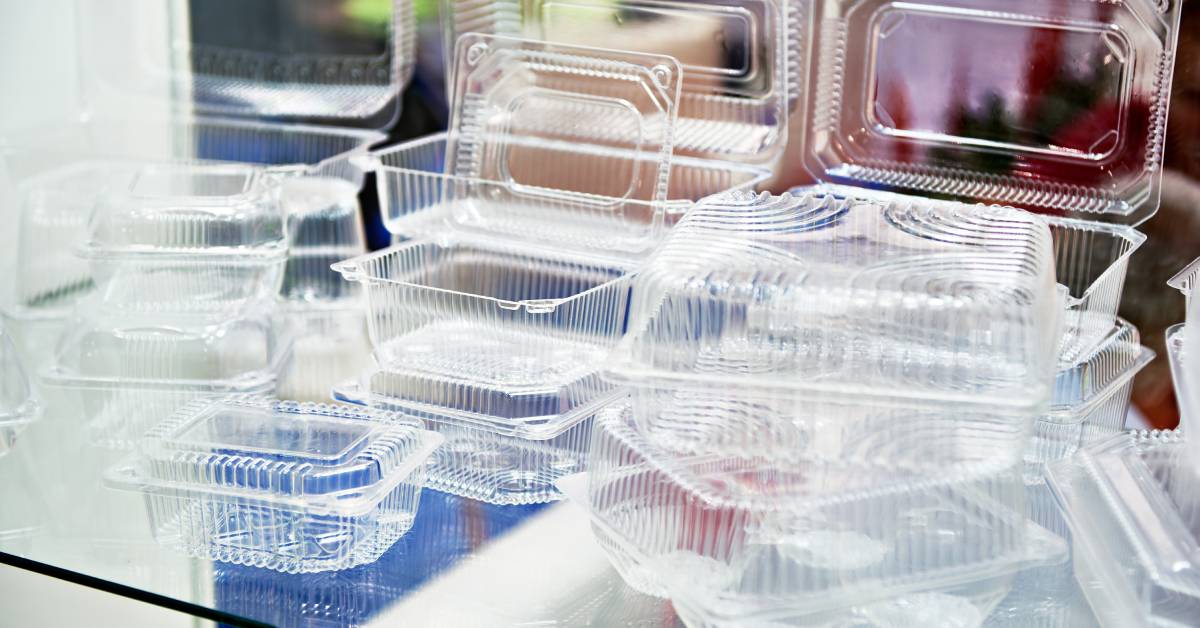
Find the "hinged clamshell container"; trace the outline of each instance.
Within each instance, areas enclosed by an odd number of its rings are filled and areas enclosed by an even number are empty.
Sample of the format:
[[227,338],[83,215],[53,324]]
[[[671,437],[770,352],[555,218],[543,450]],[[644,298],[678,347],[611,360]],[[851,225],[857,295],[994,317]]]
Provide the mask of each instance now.
[[793,86],[807,71],[812,12],[808,0],[759,0],[673,1],[639,0],[609,5],[581,0],[519,2],[512,0],[455,0],[442,5],[446,59],[453,59],[456,43],[463,34],[479,33],[526,38],[561,44],[583,45],[660,54],[677,58],[684,68],[674,144],[677,153],[745,163],[767,163],[779,157],[787,144],[789,120],[798,102]]
[[[1169,280],[1168,284],[1182,292],[1186,301],[1186,322],[1174,325],[1166,330],[1166,341],[1174,388],[1180,413],[1180,427],[1186,433],[1200,431],[1200,385],[1196,385],[1200,372],[1200,334],[1192,330],[1200,319],[1200,299],[1192,299],[1192,292],[1200,275],[1200,258],[1189,264]],[[1190,448],[1190,456],[1196,469],[1200,471],[1200,444],[1194,440],[1185,441],[1185,446]]]
[[[640,433],[632,404],[618,403],[604,409],[595,420],[585,500],[599,543],[628,584],[650,594],[670,596],[678,609],[706,626],[770,623],[801,623],[892,598],[903,600],[902,606],[926,600],[935,609],[958,598],[1003,597],[1012,575],[1026,559],[1023,489],[1018,465],[1004,464],[936,473],[881,482],[879,476],[859,473],[854,460],[834,458],[802,464],[772,462],[761,457],[720,454],[681,454],[658,447]],[[909,462],[936,467],[941,460],[916,453]],[[966,602],[960,599],[940,610],[948,614]],[[905,464],[895,465],[898,474],[906,473]],[[863,459],[874,459],[864,448]]]
[[373,562],[412,526],[424,481],[426,460],[442,439],[414,423],[348,406],[305,404],[249,396],[194,402],[153,428],[141,445],[135,458],[109,472],[108,481],[116,487],[144,491],[156,539],[197,557],[296,573],[336,570]]
[[1068,0],[1064,2],[943,0],[930,4],[900,4],[871,1],[817,4],[814,49],[820,51],[809,82],[804,157],[809,173],[824,182],[961,200],[1008,204],[1053,216],[1059,280],[1070,292],[1063,355],[1068,365],[1092,351],[1114,324],[1129,257],[1145,238],[1128,226],[1142,222],[1158,210],[1167,114],[1181,2]]
[[1056,496],[1061,502],[1074,538],[1075,573],[1102,627],[1194,625],[1200,612],[1200,480],[1182,433],[1167,431],[1122,433],[1088,447],[1070,458],[1049,464],[1049,479]]
[[1035,215],[1009,208],[942,202],[893,195],[885,201],[815,192],[777,196],[736,193],[708,198],[689,213],[639,271],[632,293],[628,330],[605,365],[606,379],[631,388],[640,424],[657,438],[679,437],[678,446],[697,452],[732,446],[731,453],[790,456],[807,451],[791,438],[760,439],[765,433],[747,427],[798,432],[795,437],[816,448],[821,438],[809,441],[801,434],[826,423],[816,403],[851,398],[864,409],[860,420],[876,415],[886,424],[891,413],[955,410],[986,416],[1009,426],[995,446],[1014,458],[1023,449],[1028,420],[1046,410],[1055,363],[1062,297],[1054,282],[1050,235],[1045,222]]

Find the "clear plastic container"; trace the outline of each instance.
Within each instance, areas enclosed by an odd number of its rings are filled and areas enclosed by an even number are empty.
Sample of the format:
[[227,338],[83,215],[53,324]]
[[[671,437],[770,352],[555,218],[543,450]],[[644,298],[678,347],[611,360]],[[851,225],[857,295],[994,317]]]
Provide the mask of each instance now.
[[175,315],[168,320],[158,315],[134,315],[84,303],[80,317],[71,322],[55,350],[54,362],[42,373],[42,383],[75,400],[82,419],[95,445],[128,449],[152,426],[188,401],[204,395],[273,392],[292,355],[292,338],[286,325],[269,309],[243,318],[231,319]]
[[779,196],[734,193],[707,199],[685,217],[640,271],[631,296],[629,329],[605,367],[607,379],[633,388],[641,422],[650,430],[669,416],[638,399],[642,390],[652,404],[662,389],[707,397],[728,390],[733,397],[747,400],[774,399],[788,407],[806,395],[848,396],[866,407],[912,407],[937,405],[1008,417],[1015,427],[1045,410],[1056,361],[1062,297],[1054,282],[1050,234],[1043,220],[1027,212],[994,206],[974,206],[891,195],[886,202],[818,192]]
[[293,305],[336,303],[345,299],[356,300],[360,291],[357,284],[345,281],[330,267],[333,263],[366,253],[366,244],[358,198],[359,184],[336,177],[301,176],[281,180],[281,202],[287,219],[290,248],[280,296]]
[[821,51],[806,92],[809,98],[805,154],[807,167],[821,181],[972,200],[1009,203],[1034,209],[1136,224],[1158,209],[1167,107],[1181,2],[1138,0],[1100,7],[1090,0],[1048,3],[1037,0],[943,0],[927,4],[898,4],[877,1],[817,5],[813,49]]
[[[1194,385],[1200,370],[1200,333],[1191,332],[1188,328],[1195,327],[1200,319],[1200,299],[1193,299],[1191,294],[1200,270],[1200,258],[1187,266],[1168,281],[1169,285],[1178,289],[1186,298],[1186,323],[1175,325],[1166,330],[1166,341],[1174,387],[1180,411],[1180,426],[1183,431],[1193,433],[1200,432],[1200,386]],[[1200,443],[1190,441],[1186,444],[1191,448],[1190,458],[1194,461],[1196,469],[1200,471]]]
[[639,433],[631,404],[617,402],[596,416],[585,499],[600,544],[628,584],[649,594],[668,595],[691,625],[790,625],[880,601],[898,612],[922,604],[935,615],[948,612],[981,595],[996,602],[1007,593],[1007,582],[1026,555],[1023,492],[1019,466],[1011,464],[962,468],[914,479],[897,463],[894,477],[860,473],[854,460],[833,458],[798,464],[719,454],[677,454],[656,446]]
[[[561,478],[585,470],[594,414],[603,402],[547,419],[538,416],[514,417],[510,420],[480,418],[467,420],[440,407],[415,405],[403,395],[408,384],[404,375],[378,368],[367,369],[359,382],[346,382],[335,389],[334,399],[370,406],[379,410],[393,411],[422,420],[427,428],[443,435],[447,441],[435,454],[429,468],[428,486],[441,491],[499,505],[533,504],[558,500],[562,496],[554,483]],[[527,398],[511,406],[553,414],[557,400],[542,391],[530,390]]]
[[8,453],[25,427],[40,416],[41,408],[34,394],[26,372],[17,354],[16,348],[4,327],[0,324],[0,458]]
[[373,363],[367,331],[365,304],[361,299],[347,299],[330,303],[308,302],[283,304],[281,315],[287,322],[293,341],[291,357],[279,380],[278,395],[284,398],[314,402],[327,401],[334,386],[357,377]]
[[1101,626],[1192,626],[1200,615],[1200,477],[1187,457],[1184,433],[1156,431],[1117,435],[1080,451],[1072,458],[1049,464],[1049,479],[1056,496],[1062,502],[1074,540],[1075,572]]
[[148,10],[139,0],[118,0],[103,8],[81,3],[78,11],[80,64],[87,98],[92,107],[148,102],[182,102],[203,114],[274,119],[322,119],[343,124],[386,128],[399,114],[399,94],[411,76],[416,52],[414,5],[410,2],[395,0],[374,4],[369,14],[319,5],[283,3],[250,4],[218,0],[171,0]]
[[674,141],[677,152],[735,161],[765,163],[779,156],[787,143],[788,120],[794,104],[791,82],[799,79],[807,63],[811,12],[807,0],[787,2],[772,0],[659,1],[635,0],[618,5],[578,1],[455,0],[442,6],[446,60],[454,59],[456,41],[465,33],[483,33],[527,38],[551,42],[662,54],[680,59],[684,70],[679,108],[680,115]]
[[1155,356],[1153,351],[1141,345],[1137,328],[1119,318],[1118,323],[1095,351],[1072,366],[1060,369],[1056,377],[1050,410],[1034,422],[1032,443],[1026,453],[1026,460],[1031,463],[1034,474],[1040,477],[1042,463],[1063,458],[1073,454],[1079,447],[1124,430],[1134,378]]
[[133,460],[110,471],[109,480],[113,486],[146,492],[149,515],[157,539],[194,556],[294,573],[336,570],[373,562],[411,527],[425,478],[425,462],[443,439],[409,422],[347,406],[307,404],[252,397],[233,397],[190,404],[152,429]]
[[279,197],[279,180],[259,168],[246,165],[195,165],[142,166],[127,181],[115,180],[101,198],[89,222],[89,238],[80,251],[89,260],[99,299],[108,306],[138,311],[176,312],[193,310],[238,313],[277,294],[287,259],[287,228]]

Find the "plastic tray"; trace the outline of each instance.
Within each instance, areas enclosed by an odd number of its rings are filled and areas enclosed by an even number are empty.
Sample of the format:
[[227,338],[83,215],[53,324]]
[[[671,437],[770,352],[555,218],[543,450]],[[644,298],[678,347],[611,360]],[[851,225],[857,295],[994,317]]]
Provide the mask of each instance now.
[[148,9],[137,0],[120,0],[103,9],[81,3],[78,12],[80,62],[87,105],[94,109],[142,102],[182,105],[204,114],[277,119],[322,119],[343,124],[388,127],[399,114],[399,94],[411,76],[416,52],[414,5],[400,0],[373,5],[370,16],[343,7],[325,12],[321,6],[287,3],[246,4],[234,1],[208,0],[198,4],[175,0]]
[[1050,411],[1035,421],[1033,439],[1025,458],[1032,464],[1035,475],[1041,476],[1041,463],[1068,457],[1080,447],[1124,429],[1134,377],[1155,357],[1154,351],[1141,346],[1137,329],[1121,318],[1096,351],[1072,366],[1060,369],[1056,377]]
[[800,394],[847,395],[858,400],[946,403],[1027,419],[1044,411],[1057,357],[1061,296],[1054,284],[1050,235],[1044,222],[1032,214],[1004,207],[967,205],[891,195],[887,202],[817,192],[774,197],[737,192],[707,199],[685,217],[639,273],[631,299],[629,329],[605,369],[608,379],[640,389],[735,390],[739,396],[792,398]]
[[342,178],[306,176],[283,179],[281,183],[281,201],[287,220],[290,247],[281,293],[283,299],[297,305],[333,303],[346,299],[357,300],[358,294],[357,285],[343,280],[331,267],[332,263],[366,253],[366,246],[358,198],[359,186]]
[[[529,199],[521,205],[504,206],[487,202],[487,190],[503,188],[502,183],[488,183],[445,174],[446,155],[446,133],[438,133],[371,153],[386,227],[393,233],[411,237],[425,234],[446,224],[460,224],[469,230],[517,239],[532,233],[539,239],[546,239],[640,251],[656,243],[661,235],[638,233],[648,227],[673,225],[698,199],[721,192],[754,188],[770,176],[770,170],[734,163],[674,156],[670,163],[670,175],[665,202],[648,202],[625,197],[609,215],[566,201],[554,202]],[[609,157],[617,164],[603,169],[555,168],[553,184],[568,189],[586,189],[579,180],[586,177],[596,189],[615,189],[617,174],[630,169],[647,170],[657,166],[657,155],[621,153]],[[562,156],[527,158],[530,163],[550,167]],[[577,210],[585,220],[550,220],[557,215],[569,215]]]
[[773,0],[718,0],[713,2],[636,0],[618,5],[575,0],[568,2],[498,0],[456,0],[443,7],[445,59],[454,59],[454,45],[465,32],[525,37],[563,44],[586,45],[663,54],[680,59],[684,72],[675,142],[677,151],[742,162],[767,162],[779,155],[787,143],[788,118],[791,111],[791,82],[799,79],[807,63],[811,12],[807,0],[784,3]]
[[10,451],[20,433],[31,422],[40,416],[41,408],[35,397],[25,370],[17,355],[16,348],[2,325],[0,325],[0,458]]
[[586,500],[601,545],[628,584],[647,593],[671,596],[679,613],[699,618],[699,625],[785,623],[893,597],[904,598],[934,589],[961,589],[955,597],[971,597],[984,589],[996,601],[1007,592],[1004,585],[1025,555],[1023,489],[1017,465],[941,473],[916,480],[898,475],[890,479],[859,474],[852,462],[833,459],[800,465],[722,455],[678,455],[656,447],[639,434],[630,404],[615,404],[597,414],[593,435]]
[[1075,457],[1048,465],[1050,482],[1065,511],[1074,539],[1075,572],[1102,626],[1194,625],[1200,612],[1200,492],[1197,488],[1198,477],[1188,458],[1183,434],[1175,432],[1139,432],[1117,435],[1080,451]]
[[813,49],[821,51],[807,91],[809,98],[805,155],[808,170],[821,181],[985,201],[1129,223],[1141,222],[1158,208],[1164,133],[1181,2],[1137,0],[1117,3],[1099,11],[1092,0],[1070,0],[1054,4],[1031,0],[943,0],[927,4],[900,4],[873,0],[819,5]]
[[427,428],[443,435],[447,443],[435,454],[429,469],[429,487],[442,491],[498,505],[532,504],[554,501],[562,497],[554,482],[563,477],[583,471],[586,466],[594,413],[603,402],[557,417],[549,421],[534,419],[505,420],[486,417],[469,418],[434,406],[417,406],[397,394],[396,386],[405,384],[403,375],[376,368],[365,371],[360,382],[346,382],[335,389],[334,398],[388,411],[393,411],[422,420]]
[[133,462],[113,470],[109,478],[115,486],[145,491],[155,537],[193,556],[296,573],[343,569],[375,561],[412,526],[425,476],[425,461],[443,439],[394,417],[345,406],[334,406],[237,397],[189,405],[153,429]]

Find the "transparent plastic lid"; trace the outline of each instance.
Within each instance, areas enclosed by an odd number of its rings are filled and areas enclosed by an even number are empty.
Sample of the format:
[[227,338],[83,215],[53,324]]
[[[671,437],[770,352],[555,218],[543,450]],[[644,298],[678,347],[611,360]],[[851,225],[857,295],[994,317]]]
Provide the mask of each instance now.
[[199,113],[263,119],[320,119],[386,129],[399,114],[399,94],[411,76],[416,49],[413,3],[403,0],[363,3],[275,0],[244,2],[240,0],[175,0],[149,5],[139,0],[118,0],[101,4],[78,2],[77,26],[85,97],[91,106],[137,102],[173,103]]
[[264,311],[233,320],[194,314],[173,314],[169,319],[158,313],[139,314],[110,308],[94,303],[83,303],[80,308],[81,315],[69,323],[55,350],[54,362],[42,376],[50,385],[89,388],[133,385],[177,389],[184,388],[220,392],[254,390],[274,383],[290,356],[292,341],[289,332],[276,315]]
[[1007,204],[1056,213],[1074,213],[1126,223],[1141,223],[1158,209],[1166,116],[1180,3],[1176,0],[1115,2],[1016,0],[941,0],[926,4],[870,2],[823,4],[814,49],[822,52],[810,83],[805,156],[808,170],[821,181]]
[[787,141],[790,81],[798,77],[801,65],[807,63],[807,36],[805,15],[791,16],[788,11],[803,11],[807,2],[788,3],[781,0],[749,0],[679,1],[637,0],[615,3],[584,0],[519,2],[515,0],[454,0],[443,7],[446,41],[452,45],[463,33],[483,33],[520,37],[563,44],[591,46],[659,54],[678,58],[684,71],[675,139],[676,151],[744,162],[765,162],[779,155]]
[[281,401],[269,398],[233,397],[193,402],[150,430],[141,444],[135,473],[144,484],[155,488],[288,503],[300,502],[340,516],[370,510],[390,493],[415,468],[423,463],[443,439],[440,435],[419,429],[419,424],[358,407]]
[[[1200,373],[1200,325],[1200,299],[1193,299],[1192,291],[1200,274],[1200,258],[1189,264],[1168,281],[1169,285],[1178,289],[1186,298],[1186,324],[1173,326],[1167,330],[1167,344],[1174,386],[1180,409],[1180,426],[1187,433],[1200,433],[1200,387],[1197,383],[1197,378]],[[1195,468],[1200,471],[1200,438],[1188,442]]]
[[446,172],[456,177],[445,182],[444,198],[465,201],[449,210],[449,221],[468,230],[474,213],[495,213],[527,222],[532,233],[545,232],[548,225],[605,221],[615,214],[638,226],[631,238],[661,228],[662,216],[647,216],[646,204],[630,205],[630,201],[666,201],[681,70],[673,58],[470,34],[459,40],[451,119],[446,148]]
[[1049,414],[1043,419],[1051,419],[1077,417],[1085,411],[1082,406],[1105,397],[1106,393],[1126,383],[1155,357],[1155,353],[1140,344],[1140,335],[1136,327],[1122,319],[1117,319],[1117,324],[1096,350],[1073,365],[1058,371]]
[[90,256],[141,254],[271,256],[285,256],[288,244],[285,217],[281,209],[279,181],[258,167],[249,165],[168,164],[146,166],[133,171],[130,176],[117,178],[100,198],[90,219],[89,240],[82,249]]
[[1044,407],[1052,380],[1061,315],[1061,289],[1056,286],[1050,233],[1044,221],[1031,213],[998,206],[969,205],[898,196],[884,202],[817,191],[805,194],[776,196],[736,193],[708,198],[685,216],[639,272],[631,298],[629,329],[609,362],[608,377],[631,386],[743,386],[747,390],[816,392],[979,403],[1024,411]]
[[1094,609],[1111,626],[1154,625],[1193,625],[1200,614],[1200,476],[1190,461],[1185,433],[1173,431],[1123,433],[1084,449],[1071,458],[1049,465],[1049,480],[1063,507],[1075,539],[1077,572],[1088,576],[1085,590]]

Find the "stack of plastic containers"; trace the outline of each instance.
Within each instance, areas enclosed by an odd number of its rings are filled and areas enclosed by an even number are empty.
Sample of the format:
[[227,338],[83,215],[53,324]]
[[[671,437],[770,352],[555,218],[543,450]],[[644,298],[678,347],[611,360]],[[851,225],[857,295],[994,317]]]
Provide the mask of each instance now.
[[531,503],[559,498],[554,479],[583,469],[593,414],[615,391],[597,376],[607,353],[624,329],[630,272],[696,198],[713,191],[754,185],[766,175],[763,170],[734,163],[694,159],[670,160],[682,70],[672,58],[470,34],[458,41],[455,101],[450,132],[375,153],[380,196],[389,229],[408,240],[392,248],[336,265],[345,278],[365,285],[376,367],[362,375],[356,396],[365,403],[418,416],[448,438],[430,473],[431,487],[499,504]]
[[412,526],[425,478],[425,462],[443,438],[420,428],[420,424],[385,415],[374,415],[352,407],[303,404],[251,397],[230,397],[217,400],[196,401],[155,426],[140,444],[138,457],[111,472],[109,481],[116,486],[145,492],[155,538],[198,557],[295,573],[343,569],[375,561]]
[[203,394],[270,392],[291,348],[284,325],[278,324],[275,302],[287,260],[287,233],[280,202],[280,179],[248,164],[142,166],[127,177],[112,177],[92,214],[82,254],[89,262],[95,294],[79,303],[76,315],[58,342],[53,363],[44,373],[45,383],[77,393],[94,442],[120,447],[130,446],[147,429],[187,401]]
[[1061,293],[1054,280],[1051,234],[1042,219],[1018,210],[892,196],[886,201],[820,189],[779,197],[733,194],[705,199],[674,229],[634,280],[628,332],[607,364],[607,378],[630,390],[629,402],[607,409],[594,428],[587,499],[600,539],[627,580],[646,591],[669,595],[684,618],[694,625],[833,620],[846,614],[897,613],[917,623],[921,613],[963,613],[981,618],[1007,593],[1008,580],[1026,559],[1021,472],[1031,421],[1047,409],[1061,314]]
[[282,183],[282,203],[287,216],[291,247],[281,290],[282,310],[294,336],[293,357],[280,382],[279,395],[286,398],[314,401],[327,399],[332,386],[355,376],[369,364],[370,346],[367,337],[365,307],[358,285],[345,282],[330,267],[334,262],[366,253],[366,247],[358,196],[364,176],[361,170],[347,160],[341,160],[342,176],[321,176],[319,171],[306,176],[285,179]]

